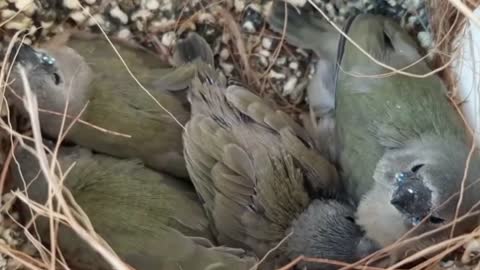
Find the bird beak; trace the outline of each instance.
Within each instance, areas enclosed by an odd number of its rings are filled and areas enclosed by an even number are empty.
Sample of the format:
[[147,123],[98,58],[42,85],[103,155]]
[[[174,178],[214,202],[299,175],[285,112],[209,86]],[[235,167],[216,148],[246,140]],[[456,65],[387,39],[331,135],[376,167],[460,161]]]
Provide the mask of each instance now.
[[413,219],[413,224],[423,219],[420,217],[426,217],[430,213],[432,206],[432,192],[424,183],[421,179],[414,175],[406,175],[402,180],[396,182],[390,203],[399,211],[410,219]]
[[18,42],[13,46],[12,52],[10,55],[9,59],[11,63],[20,64],[24,66],[32,65],[32,66],[44,64],[45,65],[52,65],[55,63],[55,59],[45,53],[36,50],[32,47],[26,44]]

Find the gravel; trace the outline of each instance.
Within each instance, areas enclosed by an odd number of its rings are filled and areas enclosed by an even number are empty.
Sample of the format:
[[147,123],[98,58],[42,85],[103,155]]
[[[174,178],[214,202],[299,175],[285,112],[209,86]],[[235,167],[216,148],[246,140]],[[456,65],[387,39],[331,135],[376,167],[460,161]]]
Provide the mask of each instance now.
[[[99,32],[97,23],[110,35],[125,39],[134,40],[153,50],[162,47],[158,52],[169,52],[175,44],[179,32],[194,31],[200,32],[214,48],[218,66],[228,76],[238,80],[243,79],[240,70],[237,52],[229,34],[223,31],[222,19],[217,17],[213,11],[215,7],[221,5],[232,13],[237,20],[245,40],[253,69],[261,75],[261,92],[280,97],[280,102],[298,105],[304,102],[304,89],[296,86],[306,84],[313,67],[311,52],[283,46],[279,53],[275,53],[279,44],[279,36],[265,29],[265,16],[272,2],[271,0],[229,0],[216,3],[204,0],[179,1],[169,0],[80,0],[81,5],[75,0],[7,0],[7,2],[0,1],[0,21],[8,21],[1,27],[7,34],[3,39],[4,43],[16,30],[25,29],[30,34],[25,41],[29,44],[45,39],[70,27],[76,27],[94,32]],[[420,44],[427,49],[432,46],[432,39],[430,34],[424,1],[418,0],[311,0],[335,22],[342,22],[352,15],[366,12],[386,15],[395,18],[408,30],[416,34]],[[287,0],[298,8],[314,9],[306,0]]]

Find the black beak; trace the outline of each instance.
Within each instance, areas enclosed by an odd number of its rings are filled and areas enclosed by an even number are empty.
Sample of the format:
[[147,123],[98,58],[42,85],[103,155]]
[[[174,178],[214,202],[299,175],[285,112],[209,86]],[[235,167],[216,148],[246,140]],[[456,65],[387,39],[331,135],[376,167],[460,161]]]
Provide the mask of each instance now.
[[430,213],[432,206],[432,191],[424,184],[422,180],[414,176],[411,176],[397,182],[396,187],[393,193],[390,203],[398,210],[405,215],[412,218],[416,219],[426,217]]
[[29,45],[18,42],[16,43],[15,43],[9,56],[9,59],[12,64],[13,62],[22,64],[38,62],[38,56],[35,50],[30,46]]
[[27,65],[27,64],[36,66],[37,65],[52,66],[55,62],[54,58],[42,52],[39,52],[29,45],[18,42],[15,43],[9,56],[9,61],[12,63]]

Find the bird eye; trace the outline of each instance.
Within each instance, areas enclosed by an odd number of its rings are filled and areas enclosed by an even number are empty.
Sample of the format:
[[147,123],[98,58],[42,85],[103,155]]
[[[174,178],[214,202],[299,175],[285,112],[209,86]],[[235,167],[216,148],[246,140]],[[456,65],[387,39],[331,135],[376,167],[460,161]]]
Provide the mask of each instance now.
[[53,78],[55,85],[57,85],[61,83],[61,78],[59,74],[55,72],[54,74],[53,72]]
[[411,169],[411,170],[413,173],[417,173],[419,169],[423,167],[425,165],[423,164],[416,164],[418,165],[414,165]]
[[354,218],[350,216],[346,216],[345,218],[349,221],[353,223],[355,222]]
[[435,224],[440,224],[444,223],[445,220],[439,217],[434,216],[430,216],[429,221],[430,223]]
[[394,47],[391,39],[388,34],[384,31],[383,30],[383,35],[384,45],[389,48],[392,49],[394,49]]

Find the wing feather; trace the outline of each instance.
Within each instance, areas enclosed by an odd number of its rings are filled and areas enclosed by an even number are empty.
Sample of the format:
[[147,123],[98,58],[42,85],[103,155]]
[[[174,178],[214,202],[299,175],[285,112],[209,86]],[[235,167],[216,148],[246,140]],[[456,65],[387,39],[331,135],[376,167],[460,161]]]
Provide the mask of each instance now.
[[190,98],[195,113],[185,127],[184,145],[187,168],[198,193],[204,202],[204,207],[213,225],[219,243],[252,250],[261,257],[284,237],[292,221],[307,207],[311,200],[309,186],[321,190],[336,190],[339,186],[335,169],[312,148],[311,140],[303,129],[285,114],[271,107],[259,97],[240,86],[225,87],[224,82],[216,80],[215,72],[209,65],[199,69],[199,76],[194,80]]

